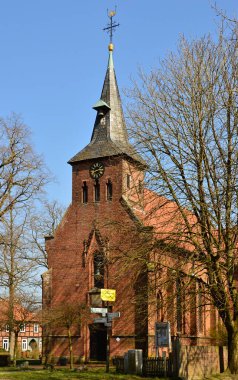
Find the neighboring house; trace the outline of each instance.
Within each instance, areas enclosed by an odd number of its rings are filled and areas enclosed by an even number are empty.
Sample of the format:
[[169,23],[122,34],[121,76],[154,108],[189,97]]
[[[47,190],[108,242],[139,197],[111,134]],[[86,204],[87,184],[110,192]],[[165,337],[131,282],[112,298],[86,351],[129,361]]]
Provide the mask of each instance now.
[[[33,352],[41,354],[42,348],[42,328],[36,314],[29,312],[19,305],[15,305],[14,310],[14,323],[13,330],[18,331],[18,354],[24,356],[27,351]],[[8,306],[8,302],[4,300],[0,302],[1,311],[0,324],[0,348],[10,352],[10,338],[9,323],[7,315]],[[13,337],[14,340],[14,334]]]
[[[49,269],[43,276],[43,308],[51,310],[63,304],[80,302],[89,306],[99,307],[108,306],[100,300],[100,288],[116,289],[116,301],[108,305],[115,312],[120,310],[121,316],[113,321],[110,339],[110,348],[111,356],[120,355],[131,348],[142,348],[145,354],[156,355],[155,344],[155,322],[170,321],[172,339],[179,337],[187,344],[192,345],[211,344],[210,331],[217,328],[217,314],[213,307],[205,305],[203,290],[195,289],[198,285],[194,282],[190,287],[190,296],[186,300],[183,285],[184,279],[178,270],[177,276],[165,269],[172,267],[171,263],[179,265],[191,248],[186,244],[169,246],[165,244],[166,237],[173,227],[183,227],[177,215],[175,204],[144,188],[144,174],[146,170],[146,164],[129,143],[124,117],[113,64],[113,46],[109,44],[109,60],[100,100],[93,107],[97,113],[90,143],[68,162],[72,167],[72,202],[54,235],[46,237],[46,250],[48,255]],[[105,360],[107,340],[107,328],[101,323],[95,322],[93,318],[101,316],[94,313],[87,321],[83,322],[81,328],[72,338],[74,355],[83,357],[87,360]],[[48,329],[44,330],[45,346],[45,354],[58,357],[68,355],[68,347],[67,332],[63,329]],[[189,272],[192,264],[187,263],[182,270]],[[170,297],[169,306],[165,304]],[[156,238],[161,244],[155,244]],[[161,270],[155,266],[161,265]]]

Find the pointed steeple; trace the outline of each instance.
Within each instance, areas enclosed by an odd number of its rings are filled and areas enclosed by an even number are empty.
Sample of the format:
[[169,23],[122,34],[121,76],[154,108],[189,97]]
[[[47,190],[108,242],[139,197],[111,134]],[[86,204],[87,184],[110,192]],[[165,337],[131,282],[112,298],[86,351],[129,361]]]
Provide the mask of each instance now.
[[100,99],[93,107],[97,112],[96,118],[90,143],[82,150],[67,162],[73,164],[80,161],[98,158],[121,155],[125,155],[144,165],[144,162],[140,156],[136,153],[134,149],[129,143],[128,136],[119,93],[113,61],[113,44],[109,43],[109,56],[107,69],[101,95]]

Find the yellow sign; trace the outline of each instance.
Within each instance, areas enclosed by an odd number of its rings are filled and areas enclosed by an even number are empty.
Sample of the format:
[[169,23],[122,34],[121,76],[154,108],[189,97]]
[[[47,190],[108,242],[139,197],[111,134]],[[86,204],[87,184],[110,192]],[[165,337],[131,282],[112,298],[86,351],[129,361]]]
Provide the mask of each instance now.
[[101,298],[103,301],[114,302],[115,302],[116,298],[116,290],[112,289],[101,289]]

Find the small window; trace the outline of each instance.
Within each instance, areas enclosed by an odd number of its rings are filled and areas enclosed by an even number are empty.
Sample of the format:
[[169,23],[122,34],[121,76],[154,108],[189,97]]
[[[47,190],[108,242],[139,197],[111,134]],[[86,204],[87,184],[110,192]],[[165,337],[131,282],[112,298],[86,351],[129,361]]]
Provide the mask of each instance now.
[[3,341],[3,349],[7,351],[9,351],[9,339],[8,338],[4,338]]
[[25,332],[25,324],[24,323],[20,325],[20,332]]
[[106,121],[105,117],[102,117],[100,120],[100,124],[103,125],[107,124],[106,123]]
[[39,331],[39,325],[35,323],[34,326],[34,333],[38,333]]
[[130,189],[131,187],[131,175],[127,174],[127,188]]
[[95,202],[99,202],[100,200],[100,185],[98,180],[95,181],[94,189],[95,193],[94,192],[95,198]]
[[6,325],[5,331],[8,332],[9,332],[9,325]]
[[106,185],[107,187],[107,200],[111,201],[112,199],[112,183],[110,179],[109,179]]
[[27,339],[22,339],[22,351],[27,351],[28,346],[27,348],[28,345],[27,344]]
[[88,203],[88,187],[86,181],[84,181],[83,183],[82,192],[83,190],[82,198],[82,202],[84,203]]

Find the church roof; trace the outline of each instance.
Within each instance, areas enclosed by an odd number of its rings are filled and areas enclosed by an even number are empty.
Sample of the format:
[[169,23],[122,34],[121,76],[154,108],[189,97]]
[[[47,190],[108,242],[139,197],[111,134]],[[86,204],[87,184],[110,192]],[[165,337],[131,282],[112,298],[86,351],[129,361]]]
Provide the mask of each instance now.
[[109,56],[108,65],[102,91],[100,99],[98,101],[93,107],[97,112],[96,118],[90,143],[82,150],[68,161],[69,164],[73,164],[82,161],[97,158],[120,155],[125,155],[145,166],[145,162],[137,153],[129,142],[125,121],[122,108],[120,96],[117,83],[113,60],[113,49],[112,45],[109,45]]

